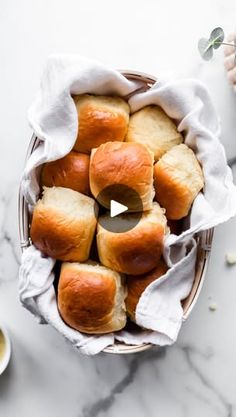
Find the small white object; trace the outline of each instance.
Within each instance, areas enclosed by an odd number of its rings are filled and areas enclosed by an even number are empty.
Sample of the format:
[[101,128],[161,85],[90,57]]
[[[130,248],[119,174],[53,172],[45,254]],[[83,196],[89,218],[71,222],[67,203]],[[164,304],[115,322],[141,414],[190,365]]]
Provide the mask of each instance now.
[[9,335],[5,327],[4,326],[0,326],[0,333],[2,333],[4,340],[5,344],[3,356],[0,359],[0,375],[4,372],[7,367],[8,366],[11,355],[11,344]]
[[214,302],[209,305],[209,310],[213,312],[217,310],[217,304]]
[[110,217],[112,217],[112,218],[128,210],[128,207],[114,200],[111,200],[110,203]]
[[227,253],[225,258],[227,263],[227,264],[232,265],[236,264],[236,253]]

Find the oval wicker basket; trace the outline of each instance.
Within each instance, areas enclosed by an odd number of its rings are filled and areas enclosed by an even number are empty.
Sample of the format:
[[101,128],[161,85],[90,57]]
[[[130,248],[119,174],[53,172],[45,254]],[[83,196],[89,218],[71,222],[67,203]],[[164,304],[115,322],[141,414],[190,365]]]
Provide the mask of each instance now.
[[[209,230],[199,233],[195,236],[198,246],[198,251],[195,277],[191,291],[187,298],[183,302],[183,311],[184,309],[183,321],[185,321],[189,316],[198,298],[204,281],[207,269],[213,236],[213,229],[209,229]],[[19,227],[20,243],[22,251],[30,245],[32,244],[29,236],[30,218],[27,204],[20,188],[19,193],[18,215]],[[126,354],[144,351],[145,350],[151,348],[153,345],[149,343],[137,345],[128,345],[119,342],[115,342],[114,345],[106,347],[103,351],[107,353]],[[140,91],[148,90],[157,80],[155,77],[144,73],[126,70],[118,70],[128,79],[141,81],[142,85]],[[37,147],[41,141],[34,135],[33,135],[27,150],[26,161]]]

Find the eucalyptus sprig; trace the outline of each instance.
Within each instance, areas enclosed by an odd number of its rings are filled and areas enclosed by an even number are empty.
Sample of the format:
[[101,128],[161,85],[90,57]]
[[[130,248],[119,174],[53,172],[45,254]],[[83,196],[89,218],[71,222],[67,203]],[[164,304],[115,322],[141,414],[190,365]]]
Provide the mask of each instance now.
[[221,45],[227,45],[233,47],[235,50],[235,61],[236,59],[236,44],[235,42],[231,43],[224,42],[225,35],[223,29],[220,27],[216,27],[211,33],[209,39],[205,38],[201,38],[198,43],[198,49],[200,54],[203,59],[208,61],[209,60],[213,57],[213,51],[214,49],[218,49]]

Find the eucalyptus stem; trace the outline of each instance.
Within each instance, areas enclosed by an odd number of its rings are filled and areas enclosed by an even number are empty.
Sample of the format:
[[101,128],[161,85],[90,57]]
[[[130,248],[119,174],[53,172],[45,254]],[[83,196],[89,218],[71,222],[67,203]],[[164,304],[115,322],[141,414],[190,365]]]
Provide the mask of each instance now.
[[222,42],[215,41],[214,44],[218,44],[222,45],[231,46],[236,48],[236,44],[235,43],[231,43],[230,45],[230,43]]

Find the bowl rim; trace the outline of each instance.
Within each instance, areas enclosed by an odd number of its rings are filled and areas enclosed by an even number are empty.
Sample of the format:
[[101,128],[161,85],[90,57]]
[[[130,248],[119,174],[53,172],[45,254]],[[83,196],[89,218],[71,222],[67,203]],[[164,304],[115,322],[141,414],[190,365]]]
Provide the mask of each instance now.
[[4,337],[6,346],[5,347],[5,352],[3,357],[1,361],[0,359],[0,374],[1,376],[6,369],[9,363],[11,355],[11,342],[8,330],[7,329],[4,324],[0,324],[0,332],[2,332],[3,336]]
[[[214,232],[214,228],[197,233],[195,237],[197,241],[198,249],[195,277],[193,285],[189,295],[184,301],[183,308],[184,312],[183,319],[183,323],[187,320],[193,309],[196,303],[202,288],[206,275]],[[29,236],[29,217],[28,206],[24,198],[20,184],[18,199],[18,220],[20,240],[20,244],[22,252],[31,244]],[[152,343],[143,343],[139,345],[128,345],[124,343],[116,341],[113,345],[108,346],[102,350],[103,352],[117,354],[126,354],[142,352],[154,346]],[[118,71],[129,80],[142,81],[144,85],[140,89],[146,88],[147,90],[158,81],[158,78],[150,74],[138,71],[125,69],[119,69]],[[26,163],[29,157],[40,142],[40,141],[33,132],[26,154],[25,163]]]

